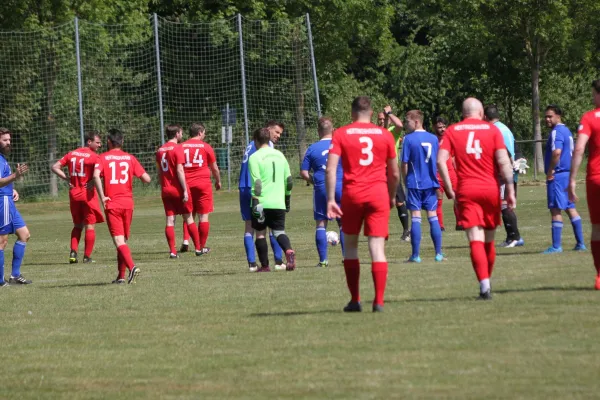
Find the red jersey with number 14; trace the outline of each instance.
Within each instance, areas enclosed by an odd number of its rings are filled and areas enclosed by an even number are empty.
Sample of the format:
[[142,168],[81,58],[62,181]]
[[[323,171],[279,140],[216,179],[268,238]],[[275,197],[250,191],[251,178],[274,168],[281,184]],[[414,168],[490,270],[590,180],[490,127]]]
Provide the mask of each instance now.
[[585,135],[589,137],[589,156],[587,170],[587,178],[588,180],[600,183],[600,108],[596,108],[596,109],[585,113],[582,117],[578,130],[578,135]]
[[113,149],[100,155],[98,163],[95,168],[101,171],[101,175],[104,179],[104,192],[105,196],[110,198],[105,207],[107,209],[133,209],[134,207],[132,188],[132,181],[134,176],[139,178],[145,173],[144,169],[136,158],[136,157],[119,149]]
[[189,187],[211,186],[210,176],[212,175],[208,165],[210,165],[217,161],[215,155],[213,148],[207,143],[198,139],[190,139],[181,144],[183,151],[185,161],[184,166],[186,181]]
[[450,155],[455,157],[456,171],[458,181],[457,192],[472,190],[479,191],[491,188],[498,191],[498,168],[495,159],[495,152],[500,149],[506,149],[501,132],[493,124],[477,119],[466,119],[458,123],[451,125],[445,132],[440,148],[449,151]]
[[343,190],[344,196],[350,196],[359,202],[379,197],[387,193],[387,160],[396,158],[395,140],[392,134],[386,129],[370,123],[356,122],[337,129],[334,133],[329,153],[340,156],[343,169]]
[[160,173],[160,180],[163,196],[176,197],[180,197],[183,195],[183,191],[177,175],[177,165],[184,164],[184,153],[182,147],[179,145],[171,142],[167,142],[158,149],[156,156],[156,160]]
[[94,169],[99,157],[96,152],[87,147],[82,147],[68,153],[59,160],[61,167],[68,167],[69,174],[72,187],[69,193],[72,199],[77,200],[93,200],[95,193],[95,189],[89,190],[85,187],[93,178]]

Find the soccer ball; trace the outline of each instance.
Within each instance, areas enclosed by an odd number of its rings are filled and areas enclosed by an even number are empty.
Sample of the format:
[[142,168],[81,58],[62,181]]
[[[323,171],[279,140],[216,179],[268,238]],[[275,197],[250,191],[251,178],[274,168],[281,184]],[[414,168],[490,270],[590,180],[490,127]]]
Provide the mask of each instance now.
[[327,231],[326,235],[328,243],[333,246],[336,246],[339,242],[339,236],[337,232],[333,231]]

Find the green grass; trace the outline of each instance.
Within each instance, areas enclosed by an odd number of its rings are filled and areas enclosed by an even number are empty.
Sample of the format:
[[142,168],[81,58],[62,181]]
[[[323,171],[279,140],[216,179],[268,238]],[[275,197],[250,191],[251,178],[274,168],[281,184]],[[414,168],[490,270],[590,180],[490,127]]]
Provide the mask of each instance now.
[[[135,285],[109,285],[116,275],[115,252],[104,224],[99,226],[94,266],[67,263],[71,224],[67,202],[21,204],[20,209],[32,233],[22,273],[35,282],[33,286],[0,288],[3,348],[0,367],[4,383],[0,398],[100,398],[123,399],[170,398],[301,398],[326,399],[433,398],[595,398],[600,391],[600,296],[593,291],[594,273],[590,254],[565,253],[549,256],[539,254],[550,243],[550,220],[543,186],[522,186],[517,212],[526,247],[499,250],[493,284],[495,298],[490,302],[474,301],[479,289],[470,262],[465,236],[450,229],[444,236],[448,262],[436,265],[425,223],[422,265],[402,264],[409,253],[409,244],[399,241],[400,225],[393,211],[388,252],[390,267],[385,313],[344,314],[341,309],[348,299],[339,248],[331,248],[330,269],[317,269],[310,188],[296,188],[288,225],[291,240],[298,253],[299,268],[295,272],[247,273],[236,193],[215,195],[216,211],[211,217],[210,254],[199,258],[187,253],[179,260],[169,260],[164,237],[164,216],[159,198],[143,197],[137,203],[131,241],[132,255],[143,272]],[[364,239],[359,250],[363,260],[362,295],[368,311],[373,292]],[[564,248],[573,248],[574,241],[568,222],[564,231]],[[579,207],[588,241],[587,211],[584,202]],[[446,226],[454,226],[450,203],[446,202]],[[12,254],[6,251],[8,274]]]

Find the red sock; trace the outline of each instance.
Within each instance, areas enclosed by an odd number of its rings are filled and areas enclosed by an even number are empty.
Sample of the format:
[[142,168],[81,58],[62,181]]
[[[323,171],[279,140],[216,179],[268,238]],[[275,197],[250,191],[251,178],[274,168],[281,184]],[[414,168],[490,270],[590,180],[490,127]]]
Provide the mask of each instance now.
[[443,217],[444,219],[443,212],[443,199],[438,199],[437,207],[436,212],[441,229],[442,228],[444,228],[444,222]]
[[479,241],[471,241],[470,244],[472,265],[477,277],[478,281],[489,278],[488,266],[488,262],[485,247],[483,242]]
[[456,204],[456,202],[455,201],[453,209],[455,217],[456,223],[458,226],[459,224],[458,225],[459,218],[459,213],[458,208]]
[[126,267],[125,263],[121,254],[121,252],[117,252],[118,270],[118,279],[125,279],[126,273]]
[[591,241],[591,250],[593,257],[594,263],[597,273],[598,276],[600,276],[600,241]]
[[189,228],[187,223],[184,219],[183,224],[183,241],[188,241],[189,243],[190,235]]
[[487,259],[488,261],[488,274],[491,279],[493,269],[495,264],[496,254],[494,242],[486,242],[484,245]]
[[165,229],[165,234],[171,254],[177,254],[176,245],[175,230],[174,226],[166,226]]
[[95,234],[95,230],[91,229],[86,229],[85,238],[85,248],[84,253],[85,257],[91,257],[92,252],[94,247],[96,235]]
[[200,250],[203,248],[200,246],[200,242],[198,229],[195,223],[193,221],[192,223],[188,225],[186,224],[187,227],[189,231],[189,235],[191,236],[194,246],[196,250]]
[[384,294],[386,286],[388,271],[388,262],[372,262],[372,274],[375,290],[375,298],[373,304],[376,305],[384,305]]
[[360,264],[358,259],[344,259],[344,267],[347,283],[348,288],[351,294],[351,302],[360,302],[359,290]]
[[123,262],[127,269],[131,270],[135,265],[133,260],[131,254],[130,250],[127,244],[123,244],[117,248],[117,252],[121,255]]
[[72,228],[71,237],[71,250],[77,252],[80,239],[82,231],[82,229],[77,227]]
[[209,232],[210,228],[210,222],[200,222],[198,228],[199,233],[200,247],[201,249],[205,247]]

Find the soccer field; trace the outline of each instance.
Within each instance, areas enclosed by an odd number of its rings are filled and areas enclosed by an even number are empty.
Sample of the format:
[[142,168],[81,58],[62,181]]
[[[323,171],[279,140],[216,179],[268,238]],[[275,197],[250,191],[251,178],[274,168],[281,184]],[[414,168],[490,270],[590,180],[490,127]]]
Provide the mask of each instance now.
[[[237,192],[216,194],[209,241],[212,252],[199,258],[188,252],[178,260],[170,260],[164,234],[164,215],[159,197],[138,197],[130,244],[134,259],[142,272],[135,285],[110,285],[116,274],[116,254],[104,223],[99,226],[93,265],[67,264],[71,223],[67,202],[24,204],[18,206],[32,233],[22,271],[35,284],[0,289],[3,349],[0,371],[4,380],[0,398],[109,398],[113,399],[182,398],[301,398],[369,399],[392,398],[596,398],[600,392],[600,293],[593,291],[595,273],[590,253],[539,254],[550,244],[550,217],[546,207],[544,186],[520,186],[517,212],[525,247],[499,250],[493,278],[493,302],[477,302],[478,287],[464,234],[450,229],[443,236],[448,262],[434,264],[428,224],[424,223],[422,265],[404,264],[411,244],[399,241],[400,224],[393,209],[387,253],[390,264],[385,313],[370,313],[373,290],[365,240],[361,240],[361,292],[366,312],[347,314],[340,311],[349,299],[338,247],[330,248],[330,269],[317,269],[311,189],[302,185],[294,190],[288,224],[291,241],[297,252],[298,266],[295,272],[248,273],[243,246],[243,229],[238,210]],[[563,247],[570,250],[575,243],[568,219],[563,233]],[[578,205],[585,223],[584,234],[589,244],[590,226],[584,201]],[[450,201],[445,202],[446,228],[455,226]],[[11,236],[6,257],[9,274],[13,240]],[[182,228],[178,219],[178,241]]]

